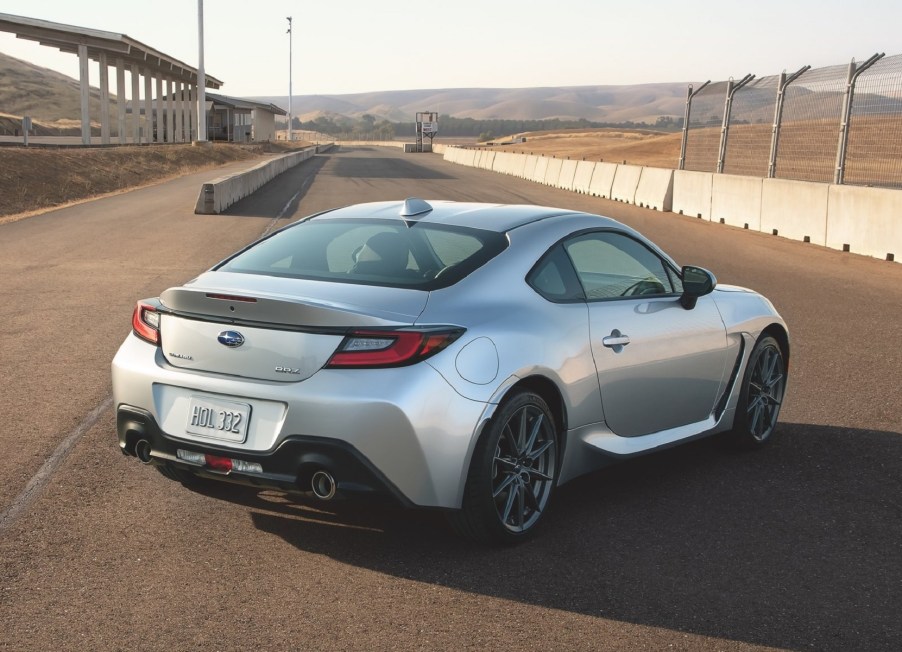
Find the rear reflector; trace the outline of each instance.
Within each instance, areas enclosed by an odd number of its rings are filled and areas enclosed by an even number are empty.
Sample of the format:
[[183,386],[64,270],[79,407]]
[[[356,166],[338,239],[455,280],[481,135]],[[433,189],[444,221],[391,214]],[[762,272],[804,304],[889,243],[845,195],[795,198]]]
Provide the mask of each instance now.
[[356,330],[347,335],[342,343],[327,364],[325,368],[371,368],[404,366],[419,362],[437,353],[455,341],[465,330],[460,328],[437,328],[428,330]]
[[177,456],[179,459],[189,463],[208,467],[212,470],[227,473],[232,471],[242,473],[252,473],[263,474],[262,464],[249,462],[243,460],[233,459],[213,455],[178,449]]

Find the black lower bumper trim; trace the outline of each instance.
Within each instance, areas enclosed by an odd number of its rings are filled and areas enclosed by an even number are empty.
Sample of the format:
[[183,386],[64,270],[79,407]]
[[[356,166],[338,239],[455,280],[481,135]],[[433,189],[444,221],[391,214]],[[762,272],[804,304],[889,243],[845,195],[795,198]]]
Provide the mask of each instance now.
[[[378,496],[391,497],[404,506],[414,506],[365,456],[349,443],[336,439],[298,435],[286,437],[275,449],[263,452],[247,452],[191,441],[176,439],[163,432],[151,414],[142,409],[123,405],[117,409],[117,430],[120,446],[124,454],[134,456],[137,443],[144,440],[150,443],[152,463],[166,464],[207,477],[265,488],[299,492],[311,492],[311,477],[317,470],[326,470],[336,479],[338,494],[345,497]],[[239,473],[234,471],[224,474],[179,459],[177,453],[180,449],[185,451],[207,454],[261,464],[263,473]]]

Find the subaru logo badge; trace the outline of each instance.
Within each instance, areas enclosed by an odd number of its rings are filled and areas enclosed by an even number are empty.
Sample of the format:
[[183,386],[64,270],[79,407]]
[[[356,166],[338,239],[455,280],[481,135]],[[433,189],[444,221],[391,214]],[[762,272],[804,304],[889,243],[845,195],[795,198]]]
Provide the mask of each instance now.
[[225,346],[232,348],[236,348],[241,346],[244,344],[245,340],[244,336],[239,332],[230,330],[221,332],[218,336],[218,341]]

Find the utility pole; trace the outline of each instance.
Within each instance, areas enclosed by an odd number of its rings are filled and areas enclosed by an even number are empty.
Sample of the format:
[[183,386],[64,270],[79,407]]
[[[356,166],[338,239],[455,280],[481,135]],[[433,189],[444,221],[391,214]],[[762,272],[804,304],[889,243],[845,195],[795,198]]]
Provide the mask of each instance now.
[[198,106],[198,141],[204,144],[207,140],[207,127],[206,110],[205,87],[204,54],[203,15],[203,0],[198,0],[198,32],[199,54],[197,92]]
[[288,24],[288,28],[287,32],[289,36],[289,85],[288,108],[288,122],[287,137],[288,141],[293,141],[292,130],[292,48],[292,17],[287,17]]

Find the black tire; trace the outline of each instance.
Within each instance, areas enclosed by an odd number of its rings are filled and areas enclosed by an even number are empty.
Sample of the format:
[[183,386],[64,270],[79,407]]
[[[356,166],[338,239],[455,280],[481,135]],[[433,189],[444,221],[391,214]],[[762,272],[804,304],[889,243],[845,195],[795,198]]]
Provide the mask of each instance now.
[[163,463],[154,465],[158,472],[168,479],[178,482],[186,486],[194,486],[204,481],[192,472],[174,466],[167,463]]
[[528,391],[517,391],[504,401],[476,444],[465,487],[462,508],[449,513],[449,521],[458,534],[478,542],[513,544],[531,537],[547,512],[558,476],[560,442],[557,424],[548,406],[540,396]]
[[786,373],[784,356],[779,344],[772,336],[764,335],[757,342],[752,352],[743,379],[732,430],[727,438],[734,446],[747,449],[761,448],[769,442],[776,426],[786,386]]

